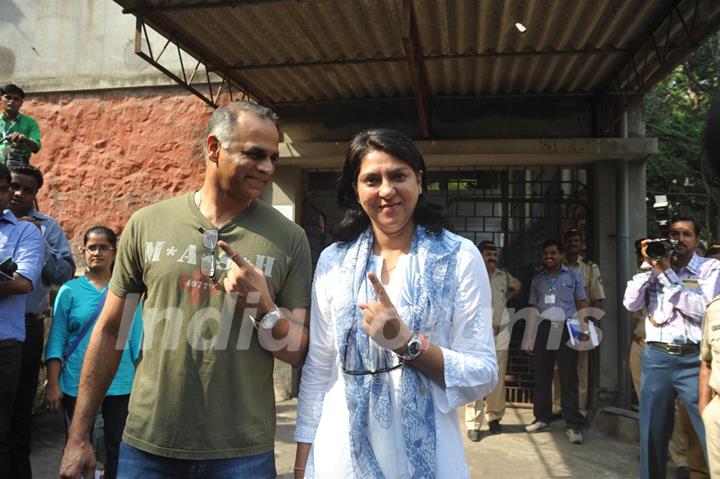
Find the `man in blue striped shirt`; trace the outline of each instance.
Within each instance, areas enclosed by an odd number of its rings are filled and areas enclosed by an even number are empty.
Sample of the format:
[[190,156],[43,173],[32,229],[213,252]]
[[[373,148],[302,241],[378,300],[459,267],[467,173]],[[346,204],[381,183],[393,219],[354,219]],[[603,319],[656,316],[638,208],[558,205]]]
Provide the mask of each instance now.
[[16,265],[15,272],[7,271],[0,283],[0,477],[12,477],[10,470],[10,427],[13,403],[20,373],[25,332],[25,295],[30,292],[40,279],[44,253],[44,245],[39,229],[29,222],[19,221],[9,209],[11,175],[5,164],[0,164],[0,261],[10,258]]
[[[543,243],[543,261],[545,269],[534,277],[531,284],[528,302],[531,309],[531,314],[522,347],[524,351],[534,356],[534,411],[535,421],[525,428],[527,432],[536,432],[549,428],[552,418],[552,388],[553,370],[556,358],[560,369],[562,415],[566,422],[568,439],[575,444],[581,444],[583,440],[582,431],[583,418],[579,411],[577,365],[578,351],[569,345],[569,335],[565,320],[578,318],[578,312],[587,307],[586,296],[582,278],[578,272],[564,264],[564,246],[559,240],[549,239]],[[585,327],[583,332],[587,332],[586,318],[581,318]]]
[[700,366],[699,357],[703,320],[707,304],[720,293],[720,262],[698,256],[695,251],[699,238],[700,227],[691,217],[676,217],[671,220],[670,238],[679,241],[664,259],[650,258],[646,252],[651,240],[645,240],[640,244],[644,261],[639,272],[627,283],[623,303],[629,311],[638,311],[648,307],[645,319],[646,347],[643,353],[640,399],[641,478],[663,477],[666,473],[667,449],[673,428],[673,410],[676,397],[680,397],[704,451],[706,442],[704,423],[698,409],[698,377]]

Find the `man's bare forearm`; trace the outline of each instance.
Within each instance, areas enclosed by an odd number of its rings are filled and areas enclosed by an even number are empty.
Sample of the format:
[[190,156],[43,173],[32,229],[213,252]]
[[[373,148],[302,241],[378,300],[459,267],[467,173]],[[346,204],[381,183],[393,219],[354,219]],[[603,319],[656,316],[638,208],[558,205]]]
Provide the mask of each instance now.
[[508,301],[508,302],[517,297],[521,294],[522,290],[522,288],[511,288],[509,292],[506,297],[506,301]]
[[123,351],[124,350],[115,348],[124,311],[125,300],[109,292],[104,308],[98,319],[93,331],[84,360],[80,380],[77,403],[68,436],[68,441],[74,440],[82,442],[88,437],[98,409],[116,373]]
[[88,437],[97,412],[116,373],[123,350],[117,350],[115,346],[118,334],[117,329],[113,332],[106,327],[97,327],[91,337],[83,364],[77,402],[69,434],[69,438],[79,439]]
[[8,297],[13,295],[26,294],[32,291],[32,283],[21,275],[15,273],[12,280],[0,281],[0,298]]
[[[299,346],[296,350],[287,346],[277,351],[273,352],[274,357],[289,364],[294,367],[300,367],[304,362],[307,353],[309,342],[309,332],[303,325],[295,322],[284,322],[289,325],[285,328],[287,333],[293,336],[300,335]],[[277,333],[273,328],[273,336],[277,338],[285,337],[285,334]],[[297,341],[291,341],[290,344],[297,344]]]
[[294,367],[300,367],[304,362],[308,351],[309,341],[308,321],[309,315],[305,309],[293,311],[292,317],[287,318],[283,315],[284,320],[278,321],[272,331],[272,336],[277,340],[287,339],[288,346],[273,352],[274,357],[289,364]]

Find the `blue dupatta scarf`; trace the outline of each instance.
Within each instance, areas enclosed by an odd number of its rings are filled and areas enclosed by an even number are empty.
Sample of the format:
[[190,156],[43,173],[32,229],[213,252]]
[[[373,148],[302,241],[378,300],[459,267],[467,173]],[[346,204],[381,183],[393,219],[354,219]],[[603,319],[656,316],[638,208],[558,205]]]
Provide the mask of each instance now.
[[[429,338],[437,321],[450,319],[454,297],[454,279],[460,240],[443,230],[440,236],[425,232],[424,227],[418,226],[412,240],[409,254],[417,259],[418,269],[410,285],[403,285],[412,291],[414,299],[409,316],[402,319],[411,330],[424,333]],[[378,354],[395,354],[378,347],[363,330],[363,315],[357,303],[376,300],[375,293],[367,278],[371,261],[374,236],[369,228],[353,242],[341,245],[341,279],[333,306],[340,358],[345,358],[346,340],[349,332],[349,360],[363,369],[376,370]],[[350,418],[350,444],[353,469],[357,478],[380,479],[383,474],[372,446],[369,431],[370,414],[378,425],[390,433],[392,422],[391,392],[387,372],[373,375],[344,375],[346,397]],[[401,398],[400,402],[405,454],[412,478],[436,478],[436,466],[435,412],[429,380],[412,367],[403,367],[401,375]]]

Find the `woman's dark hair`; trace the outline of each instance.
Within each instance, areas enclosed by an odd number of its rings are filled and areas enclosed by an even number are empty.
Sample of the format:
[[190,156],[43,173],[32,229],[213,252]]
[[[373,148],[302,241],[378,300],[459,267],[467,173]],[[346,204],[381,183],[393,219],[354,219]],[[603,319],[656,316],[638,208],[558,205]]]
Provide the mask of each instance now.
[[440,206],[431,203],[426,200],[427,186],[427,171],[424,159],[409,137],[398,131],[387,129],[369,129],[356,134],[350,143],[346,153],[342,172],[337,184],[337,200],[342,215],[335,232],[336,239],[345,242],[354,241],[370,224],[370,219],[357,201],[356,185],[361,163],[364,157],[372,151],[382,151],[406,163],[417,173],[421,172],[421,193],[413,215],[416,224],[424,226],[427,232],[439,235],[443,228],[450,229],[450,225]]
[[105,235],[108,241],[113,248],[117,248],[117,236],[115,232],[110,228],[105,226],[98,225],[94,226],[87,230],[83,238],[83,245],[86,245],[89,239],[89,236],[94,234],[97,235]]

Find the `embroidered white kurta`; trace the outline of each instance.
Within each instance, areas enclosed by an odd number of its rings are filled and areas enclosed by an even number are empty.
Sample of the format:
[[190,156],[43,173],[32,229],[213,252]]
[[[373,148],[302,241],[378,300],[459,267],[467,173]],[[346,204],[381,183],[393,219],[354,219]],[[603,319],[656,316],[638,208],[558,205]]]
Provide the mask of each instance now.
[[[435,321],[435,327],[431,333],[432,342],[443,349],[445,389],[430,381],[435,409],[437,478],[462,478],[469,477],[456,408],[483,397],[493,389],[497,381],[497,368],[492,329],[491,292],[486,269],[479,251],[469,240],[462,239],[455,275],[454,299],[451,317]],[[333,244],[323,252],[318,262],[313,286],[310,329],[310,346],[302,375],[297,414],[296,441],[313,444],[306,468],[306,478],[318,478],[355,477],[351,460],[349,429],[349,418],[341,360],[338,354],[335,319],[333,315],[333,292],[338,289],[340,259],[337,248]],[[389,432],[370,423],[370,432],[373,449],[385,477],[402,479],[410,477],[402,437],[400,398],[400,368],[389,373],[390,377],[393,424]],[[399,262],[392,280],[385,288],[402,318],[411,305],[410,279],[419,262],[411,255],[407,255]],[[374,269],[379,278],[382,261],[373,257]]]

